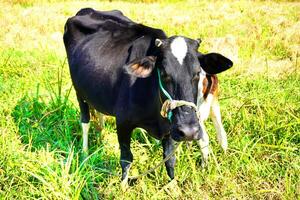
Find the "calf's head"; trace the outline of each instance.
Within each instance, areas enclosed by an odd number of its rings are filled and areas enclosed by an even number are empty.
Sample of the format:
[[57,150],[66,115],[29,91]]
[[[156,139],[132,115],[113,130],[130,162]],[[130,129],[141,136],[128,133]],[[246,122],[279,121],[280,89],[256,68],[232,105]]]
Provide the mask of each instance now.
[[[197,89],[197,85],[202,64],[206,66],[209,65],[208,69],[216,67],[220,68],[232,66],[232,62],[224,57],[217,54],[209,55],[207,56],[199,53],[198,48],[201,40],[195,40],[180,36],[173,36],[166,39],[156,39],[153,54],[140,59],[136,59],[127,65],[127,70],[129,73],[141,78],[145,78],[154,73],[157,74],[157,68],[159,68],[161,80],[162,80],[164,87],[174,100],[182,100],[195,103],[196,99],[193,93]],[[202,135],[202,130],[199,124],[196,112],[193,108],[186,106],[181,106],[173,110],[173,115],[171,119],[171,135],[173,139],[177,141],[188,140],[198,140]],[[219,66],[220,64],[225,66]],[[211,71],[207,70],[208,73]]]

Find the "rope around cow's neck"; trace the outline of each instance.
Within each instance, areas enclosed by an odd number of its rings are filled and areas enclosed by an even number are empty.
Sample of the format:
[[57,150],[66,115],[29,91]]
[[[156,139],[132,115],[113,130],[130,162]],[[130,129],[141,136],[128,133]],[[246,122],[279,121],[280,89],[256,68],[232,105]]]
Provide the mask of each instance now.
[[183,106],[188,106],[194,109],[197,115],[198,119],[199,119],[200,116],[196,105],[192,102],[181,100],[173,100],[171,96],[164,88],[162,83],[160,73],[160,71],[157,67],[157,69],[159,84],[160,89],[167,98],[163,104],[161,110],[161,114],[164,118],[168,118],[170,122],[171,122],[173,114],[172,111],[173,110],[178,107]]

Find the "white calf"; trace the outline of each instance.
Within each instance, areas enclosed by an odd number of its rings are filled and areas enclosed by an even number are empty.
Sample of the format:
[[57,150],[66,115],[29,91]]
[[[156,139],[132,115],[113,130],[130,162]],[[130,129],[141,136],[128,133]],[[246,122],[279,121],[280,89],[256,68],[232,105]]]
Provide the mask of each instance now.
[[217,139],[223,150],[226,152],[227,148],[227,136],[222,124],[220,111],[220,107],[218,101],[218,79],[216,75],[208,75],[202,70],[199,76],[198,90],[197,103],[197,107],[200,114],[200,124],[203,131],[203,136],[198,143],[201,149],[202,157],[203,163],[202,161],[202,166],[205,166],[207,164],[209,153],[209,137],[207,133],[205,127],[204,122],[210,116],[216,129],[217,133]]

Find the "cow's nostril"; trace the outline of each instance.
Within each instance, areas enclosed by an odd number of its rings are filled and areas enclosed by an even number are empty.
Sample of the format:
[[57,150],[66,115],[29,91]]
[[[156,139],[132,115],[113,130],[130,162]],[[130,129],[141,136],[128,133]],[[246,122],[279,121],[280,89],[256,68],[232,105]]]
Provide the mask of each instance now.
[[200,129],[200,127],[199,126],[195,126],[191,129],[193,129],[194,133],[198,133]]
[[185,133],[180,129],[178,129],[178,135],[181,137],[185,137]]
[[198,126],[183,126],[179,128],[178,129],[178,134],[179,136],[184,138],[184,140],[194,140],[198,138],[199,134],[200,127]]

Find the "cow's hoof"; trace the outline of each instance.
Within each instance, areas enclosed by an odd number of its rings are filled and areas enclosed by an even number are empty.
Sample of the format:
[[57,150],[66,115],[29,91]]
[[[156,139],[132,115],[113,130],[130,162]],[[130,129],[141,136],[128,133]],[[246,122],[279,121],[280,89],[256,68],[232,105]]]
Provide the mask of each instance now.
[[125,179],[121,181],[121,190],[124,192],[128,189],[129,185],[128,184],[128,177],[126,178]]
[[227,142],[223,142],[221,145],[222,148],[225,154],[226,154],[228,147],[228,146]]
[[204,147],[206,148],[202,148],[202,152],[200,153],[202,153],[201,166],[204,170],[205,167],[206,169],[208,165],[209,155],[210,154],[209,149],[208,147]]
[[178,198],[182,195],[182,193],[180,187],[179,187],[176,179],[172,179],[169,183],[164,186],[163,189],[166,193],[172,197],[177,199]]
[[209,152],[206,153],[208,154],[202,154],[201,165],[202,170],[206,170],[204,169],[208,168],[209,162]]
[[82,155],[85,160],[87,158],[89,154],[88,155],[88,150],[86,149],[84,150],[82,150]]
[[207,167],[208,169],[208,158],[204,159],[202,159],[201,162],[201,167],[204,171]]

